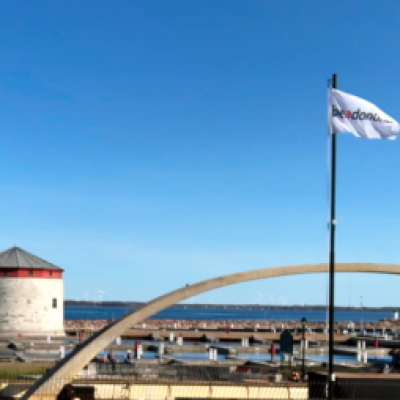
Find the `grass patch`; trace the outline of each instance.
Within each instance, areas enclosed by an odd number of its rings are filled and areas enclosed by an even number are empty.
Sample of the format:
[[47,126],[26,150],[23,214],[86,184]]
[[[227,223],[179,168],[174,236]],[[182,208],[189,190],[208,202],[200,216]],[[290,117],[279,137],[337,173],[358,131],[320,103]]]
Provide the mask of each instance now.
[[47,363],[49,362],[43,363],[39,362],[33,363],[11,362],[5,363],[0,363],[0,380],[2,381],[6,380],[7,381],[16,379],[23,375],[41,375],[45,373],[47,369],[51,368],[55,363]]

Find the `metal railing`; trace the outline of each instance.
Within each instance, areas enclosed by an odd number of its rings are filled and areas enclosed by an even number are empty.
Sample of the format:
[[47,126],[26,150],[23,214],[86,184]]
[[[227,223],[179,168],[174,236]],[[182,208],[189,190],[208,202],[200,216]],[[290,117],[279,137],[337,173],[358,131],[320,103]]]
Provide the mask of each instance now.
[[[91,365],[71,382],[76,396],[82,400],[97,399],[122,399],[132,398],[143,399],[174,398],[235,398],[239,399],[250,398],[274,399],[279,398],[295,399],[300,398],[325,399],[327,395],[326,376],[326,368],[319,366],[309,366],[306,371],[308,379],[302,380],[301,366],[291,364],[271,366],[245,365],[233,366],[217,366],[204,365],[140,363],[131,364],[105,364],[97,363],[94,369]],[[400,397],[400,374],[381,374],[375,367],[367,366],[363,368],[335,368],[339,377],[335,385],[335,398],[368,398],[372,394],[377,395],[382,394],[382,398],[397,398],[386,396],[393,395]],[[53,364],[45,363],[30,364],[18,363],[0,363],[0,398],[17,398],[29,388]],[[48,393],[42,393],[44,399],[50,394],[55,394],[54,387],[61,388],[70,383],[69,379],[49,381]],[[372,373],[374,378],[369,380],[364,377]],[[353,397],[362,395],[367,397]]]

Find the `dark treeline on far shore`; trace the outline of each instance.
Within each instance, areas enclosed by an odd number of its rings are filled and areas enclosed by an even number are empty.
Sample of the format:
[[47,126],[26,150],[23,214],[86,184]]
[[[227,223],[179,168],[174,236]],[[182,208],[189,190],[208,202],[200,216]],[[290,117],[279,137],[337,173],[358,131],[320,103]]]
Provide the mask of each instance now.
[[[224,304],[175,304],[173,308],[202,309],[241,309],[264,310],[326,310],[326,305],[264,305],[250,304],[246,305]],[[92,306],[115,307],[131,307],[135,308],[144,304],[143,302],[133,302],[111,301],[103,301],[99,302],[91,301],[85,301],[65,300],[63,305],[70,306]],[[336,306],[335,309],[341,311],[357,311],[361,310],[368,311],[393,311],[396,307],[387,306],[385,307],[368,307],[340,306]]]

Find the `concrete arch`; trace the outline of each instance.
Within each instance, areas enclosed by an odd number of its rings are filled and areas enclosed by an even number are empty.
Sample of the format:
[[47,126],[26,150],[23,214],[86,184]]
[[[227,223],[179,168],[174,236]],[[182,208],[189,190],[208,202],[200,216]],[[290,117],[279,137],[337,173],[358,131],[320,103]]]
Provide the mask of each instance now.
[[[132,326],[167,307],[189,298],[208,291],[230,285],[255,280],[293,275],[327,272],[327,263],[268,268],[248,271],[217,277],[178,289],[154,299],[110,324],[94,335],[81,346],[77,346],[75,350],[51,369],[28,390],[22,399],[27,399],[35,394],[51,394],[58,393],[63,385],[73,380],[77,373],[111,342]],[[375,263],[336,263],[336,272],[374,273],[400,275],[400,265]]]

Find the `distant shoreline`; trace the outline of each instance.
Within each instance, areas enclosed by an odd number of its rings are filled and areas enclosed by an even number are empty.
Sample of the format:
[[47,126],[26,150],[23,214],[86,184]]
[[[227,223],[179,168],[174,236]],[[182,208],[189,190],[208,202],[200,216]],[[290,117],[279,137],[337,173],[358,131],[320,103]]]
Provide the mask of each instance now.
[[[196,309],[224,309],[233,310],[237,309],[242,310],[298,310],[319,311],[328,309],[326,305],[287,305],[283,306],[275,305],[263,305],[251,304],[245,305],[223,304],[177,304],[171,307],[177,308]],[[143,302],[133,302],[111,301],[93,302],[95,301],[86,301],[64,300],[64,306],[90,306],[113,307],[131,307],[136,308],[146,303]],[[337,306],[336,305],[335,310],[340,311],[359,311],[382,312],[393,312],[397,308],[388,306],[384,307],[371,307]]]

